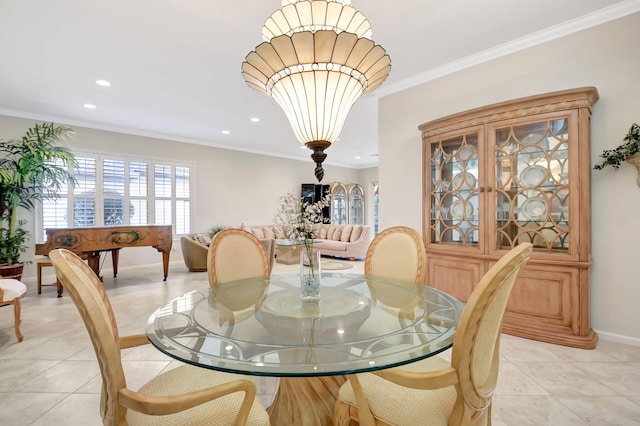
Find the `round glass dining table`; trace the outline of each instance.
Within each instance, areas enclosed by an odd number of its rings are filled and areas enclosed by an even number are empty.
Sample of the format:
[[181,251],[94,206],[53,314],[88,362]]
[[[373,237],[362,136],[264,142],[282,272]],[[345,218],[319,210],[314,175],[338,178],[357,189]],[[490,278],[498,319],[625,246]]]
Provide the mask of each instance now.
[[454,297],[432,287],[386,278],[353,274],[323,274],[319,301],[301,301],[299,275],[279,275],[229,282],[211,288],[205,279],[207,287],[175,298],[154,312],[147,322],[147,334],[152,344],[168,356],[197,366],[239,374],[281,377],[278,392],[269,410],[273,424],[292,424],[304,418],[304,424],[330,425],[334,400],[345,375],[395,367],[435,355],[451,347],[458,321],[464,305]]

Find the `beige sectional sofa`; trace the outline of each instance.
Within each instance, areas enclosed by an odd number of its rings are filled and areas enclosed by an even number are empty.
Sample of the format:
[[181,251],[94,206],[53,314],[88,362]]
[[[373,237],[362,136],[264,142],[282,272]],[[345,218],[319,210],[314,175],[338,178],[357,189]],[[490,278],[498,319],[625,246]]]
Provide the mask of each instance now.
[[[316,239],[314,239],[314,248],[319,249],[322,255],[348,258],[353,261],[356,258],[365,258],[368,247],[372,240],[372,227],[365,225],[344,225],[322,224]],[[242,228],[253,233],[257,237],[261,239],[284,239],[287,237],[281,227],[274,225],[258,225],[250,226],[242,225]]]

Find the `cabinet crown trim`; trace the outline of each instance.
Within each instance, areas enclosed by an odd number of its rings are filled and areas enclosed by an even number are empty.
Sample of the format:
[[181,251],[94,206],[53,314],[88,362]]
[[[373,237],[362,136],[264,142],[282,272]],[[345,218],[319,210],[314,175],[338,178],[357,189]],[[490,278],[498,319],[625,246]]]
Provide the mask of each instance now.
[[516,99],[489,105],[450,115],[422,124],[418,128],[422,133],[422,137],[425,138],[457,130],[503,120],[579,108],[588,108],[590,114],[592,105],[600,98],[595,87],[582,87]]

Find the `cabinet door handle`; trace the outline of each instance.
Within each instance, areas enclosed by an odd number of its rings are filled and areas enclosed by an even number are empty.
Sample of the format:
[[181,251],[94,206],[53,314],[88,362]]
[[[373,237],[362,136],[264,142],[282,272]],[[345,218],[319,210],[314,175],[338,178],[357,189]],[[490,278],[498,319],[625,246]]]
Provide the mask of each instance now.
[[479,192],[484,192],[484,187],[480,186],[479,188]]
[[488,186],[490,187],[487,187],[487,192],[491,192],[492,191],[492,187]]

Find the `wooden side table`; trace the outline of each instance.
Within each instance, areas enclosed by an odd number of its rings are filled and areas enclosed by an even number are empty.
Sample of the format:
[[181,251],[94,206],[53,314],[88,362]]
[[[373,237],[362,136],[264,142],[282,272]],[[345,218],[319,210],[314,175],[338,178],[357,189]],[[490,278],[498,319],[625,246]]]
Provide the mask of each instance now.
[[37,278],[38,294],[40,294],[43,286],[57,286],[57,293],[58,293],[57,297],[62,297],[63,288],[60,282],[56,279],[56,283],[46,284],[42,284],[42,267],[53,267],[52,263],[48,257],[36,258]]

